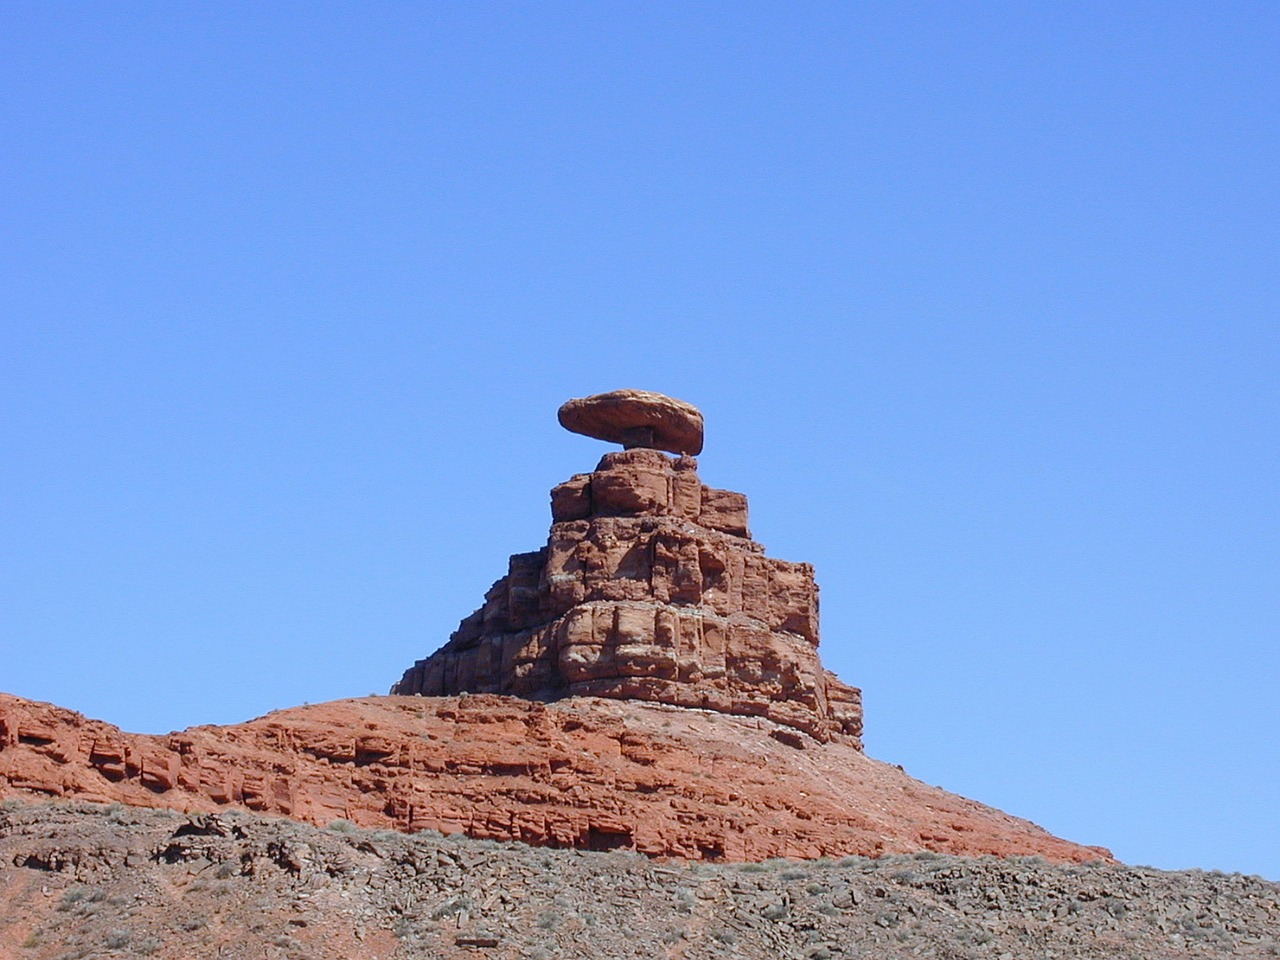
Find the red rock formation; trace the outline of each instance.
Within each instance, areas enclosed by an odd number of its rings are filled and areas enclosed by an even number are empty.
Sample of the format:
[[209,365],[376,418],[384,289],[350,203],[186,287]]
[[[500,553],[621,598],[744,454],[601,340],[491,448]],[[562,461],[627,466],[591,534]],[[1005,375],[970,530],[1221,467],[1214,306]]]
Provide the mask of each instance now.
[[765,717],[825,741],[834,737],[859,746],[862,727],[861,693],[822,668],[818,655],[818,600],[812,565],[769,558],[748,533],[746,497],[701,484],[693,457],[671,458],[655,449],[639,448],[604,455],[594,473],[576,476],[551,491],[553,526],[545,549],[511,557],[508,574],[489,589],[483,606],[464,621],[445,646],[407,671],[391,692],[435,696],[469,693],[498,693],[547,700],[573,695],[634,699],[715,710],[732,715]]
[[280,711],[233,728],[198,727],[165,736],[131,735],[63,709],[0,695],[0,795],[70,797],[199,811],[236,806],[322,824],[344,817],[364,826],[464,832],[472,836],[595,849],[628,848],[659,856],[740,860],[931,850],[961,854],[1037,854],[1053,860],[1090,860],[1110,854],[1053,837],[1034,825],[914,780],[861,754],[861,694],[823,669],[818,658],[818,603],[811,565],[770,559],[748,533],[746,497],[702,485],[692,457],[669,458],[652,445],[686,449],[702,442],[679,402],[628,393],[623,406],[585,403],[585,426],[599,433],[621,429],[632,449],[605,455],[594,473],[576,476],[552,490],[552,528],[545,549],[511,557],[509,570],[442,649],[406,672],[392,692],[420,695],[345,701]]
[[1039,855],[1056,862],[1110,859],[1108,851],[1060,840],[1028,822],[920,782],[838,740],[823,744],[772,721],[632,701],[569,698],[550,704],[492,695],[438,698],[380,697],[298,707],[229,727],[203,726],[161,736],[135,735],[58,707],[0,694],[0,797],[68,798],[195,811],[240,807],[323,825],[343,817],[362,826],[465,833],[471,836],[586,849],[632,848],[651,855],[698,859],[754,860],[777,856],[812,857],[931,850],[956,854]]

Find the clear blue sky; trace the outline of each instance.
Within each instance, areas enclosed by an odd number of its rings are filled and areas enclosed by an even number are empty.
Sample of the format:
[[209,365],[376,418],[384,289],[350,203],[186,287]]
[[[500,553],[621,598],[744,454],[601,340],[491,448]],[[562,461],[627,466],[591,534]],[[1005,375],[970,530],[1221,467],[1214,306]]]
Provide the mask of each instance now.
[[753,531],[775,556],[817,564],[827,664],[866,691],[868,751],[917,775],[1138,863],[1280,874],[1278,417],[1280,399],[1280,9],[1273,3],[894,3],[5,4],[0,12],[0,414],[0,690],[63,705],[141,732],[238,721],[289,705],[380,691],[443,641],[505,567],[505,557],[545,541],[550,486],[595,464],[605,446],[560,430],[553,415],[563,399],[625,386],[664,391],[702,406],[709,425],[703,479],[750,495]]

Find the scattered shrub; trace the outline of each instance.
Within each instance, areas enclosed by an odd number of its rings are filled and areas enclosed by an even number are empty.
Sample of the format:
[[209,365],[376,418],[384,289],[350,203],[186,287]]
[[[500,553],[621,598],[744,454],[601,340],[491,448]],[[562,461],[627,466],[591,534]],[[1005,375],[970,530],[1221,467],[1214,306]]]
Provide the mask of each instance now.
[[449,900],[435,909],[430,916],[434,920],[439,920],[453,916],[463,911],[472,909],[475,903],[465,894]]
[[1102,904],[1103,909],[1113,917],[1117,919],[1123,918],[1128,913],[1128,907],[1123,901],[1110,897],[1104,897]]
[[81,886],[76,886],[66,890],[60,900],[59,909],[64,910],[86,898],[89,892],[88,888]]
[[131,942],[131,935],[129,931],[121,929],[114,929],[107,934],[104,941],[105,946],[109,949],[116,950],[126,947]]
[[785,903],[780,902],[776,902],[767,905],[760,913],[766,920],[777,921],[784,919],[788,914],[788,908]]
[[675,908],[678,912],[687,915],[693,913],[696,906],[696,896],[693,890],[685,887],[679,887],[675,892],[673,896]]

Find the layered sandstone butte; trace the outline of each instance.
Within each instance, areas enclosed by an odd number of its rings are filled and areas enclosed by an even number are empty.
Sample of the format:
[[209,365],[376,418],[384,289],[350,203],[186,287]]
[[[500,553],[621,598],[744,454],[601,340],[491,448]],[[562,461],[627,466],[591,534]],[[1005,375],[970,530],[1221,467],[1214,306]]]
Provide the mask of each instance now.
[[508,573],[486,593],[484,605],[464,621],[439,652],[415,664],[391,690],[396,694],[439,696],[467,693],[497,693],[541,700],[586,696],[641,700],[767,718],[824,741],[836,738],[860,747],[862,713],[860,693],[822,668],[819,658],[818,592],[811,565],[769,558],[748,531],[746,497],[702,484],[692,456],[670,457],[654,447],[700,448],[702,416],[682,402],[634,390],[567,402],[560,418],[577,431],[633,445],[631,449],[606,454],[593,473],[578,475],[551,490],[552,527],[546,548],[510,557]]
[[576,430],[621,441],[629,449],[605,455],[594,473],[576,476],[552,490],[552,529],[545,549],[512,557],[508,573],[440,651],[410,669],[392,691],[404,694],[291,708],[230,727],[203,726],[161,736],[131,734],[58,707],[0,694],[0,798],[74,798],[200,812],[239,808],[321,824],[344,818],[365,827],[439,831],[558,847],[634,850],[657,856],[731,861],[929,850],[955,854],[1038,855],[1057,862],[1107,859],[1107,851],[1063,841],[1028,822],[927,785],[862,754],[860,693],[837,680],[819,663],[817,590],[810,565],[770,559],[748,533],[745,497],[702,485],[691,456],[668,457],[659,447],[687,451],[701,445],[702,417],[680,402],[632,391],[575,402],[568,420]]

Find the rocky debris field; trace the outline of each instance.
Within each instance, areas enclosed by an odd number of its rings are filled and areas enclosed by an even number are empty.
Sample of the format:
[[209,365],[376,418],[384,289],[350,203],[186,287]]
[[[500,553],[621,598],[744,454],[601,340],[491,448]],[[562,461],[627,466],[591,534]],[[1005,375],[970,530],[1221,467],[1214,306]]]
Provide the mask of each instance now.
[[1052,865],[1036,857],[968,858],[933,853],[733,864],[666,862],[629,852],[558,850],[448,836],[363,830],[341,820],[323,828],[236,811],[201,814],[77,802],[30,804],[11,799],[0,805],[0,957],[39,960],[147,956],[159,958],[488,958],[518,960],[561,958],[907,958],[1152,958],[1280,956],[1280,885],[1254,877],[1199,871],[1169,872],[1104,863]]

